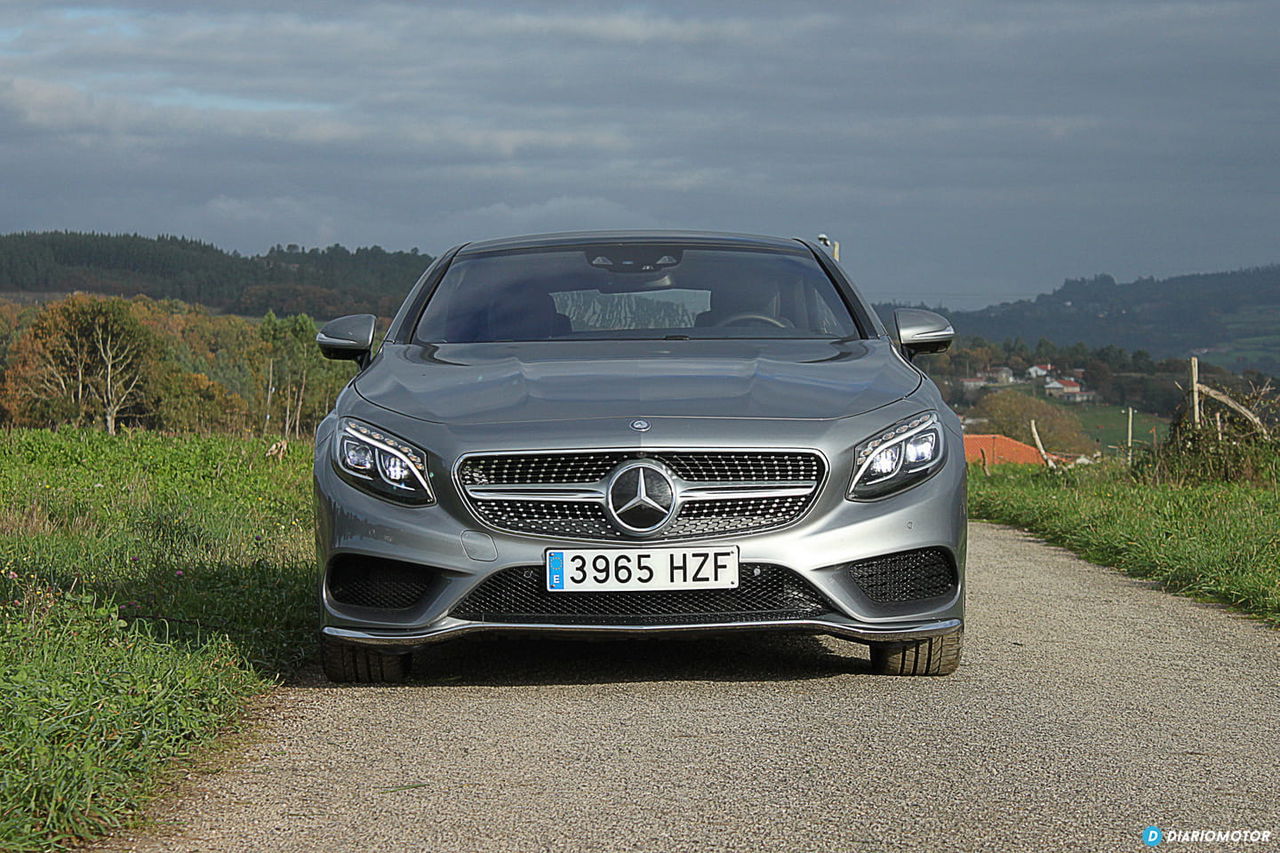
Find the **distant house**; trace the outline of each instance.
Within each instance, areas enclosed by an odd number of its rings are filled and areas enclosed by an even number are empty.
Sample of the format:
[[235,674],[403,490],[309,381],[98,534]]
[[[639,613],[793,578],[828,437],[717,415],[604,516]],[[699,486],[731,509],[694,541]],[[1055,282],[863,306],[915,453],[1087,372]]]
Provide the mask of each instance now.
[[1053,365],[1047,363],[1034,365],[1027,369],[1027,378],[1032,380],[1046,377],[1051,375],[1053,371]]
[[963,394],[968,395],[976,394],[986,383],[984,379],[976,377],[964,377],[957,380]]
[[979,378],[985,379],[988,384],[1006,385],[1014,382],[1014,373],[1011,367],[1003,366],[998,366],[979,373]]
[[1045,391],[1048,396],[1061,399],[1078,394],[1082,391],[1080,384],[1076,380],[1065,378],[1047,380],[1044,386]]
[[987,464],[997,464],[1010,463],[1044,465],[1044,461],[1035,447],[1005,436],[996,434],[965,434],[964,439],[966,462],[981,462],[985,454]]
[[1047,396],[1069,403],[1078,403],[1091,402],[1096,398],[1096,393],[1092,391],[1086,391],[1080,383],[1074,379],[1063,378],[1049,380],[1044,386]]

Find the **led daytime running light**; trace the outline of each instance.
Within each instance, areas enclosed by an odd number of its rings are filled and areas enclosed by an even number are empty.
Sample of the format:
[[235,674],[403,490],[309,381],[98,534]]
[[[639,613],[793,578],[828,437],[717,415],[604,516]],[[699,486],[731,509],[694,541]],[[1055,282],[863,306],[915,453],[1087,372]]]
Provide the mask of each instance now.
[[850,481],[847,497],[851,499],[871,499],[882,497],[910,486],[932,475],[943,458],[945,449],[940,418],[937,412],[929,411],[893,425],[857,446],[855,450],[854,474]]
[[900,440],[923,430],[928,427],[938,423],[938,417],[936,413],[930,412],[895,427],[867,443],[859,453],[856,462],[857,473],[861,475],[866,464],[874,454],[886,444],[896,439]]
[[345,428],[345,433],[358,437],[366,443],[399,458],[408,465],[422,489],[431,492],[426,480],[426,470],[424,461],[416,449],[409,446],[388,435],[359,423],[348,423]]
[[353,486],[388,500],[413,505],[434,504],[436,498],[429,482],[430,476],[423,451],[380,429],[354,419],[342,419],[333,442],[333,463],[339,475]]

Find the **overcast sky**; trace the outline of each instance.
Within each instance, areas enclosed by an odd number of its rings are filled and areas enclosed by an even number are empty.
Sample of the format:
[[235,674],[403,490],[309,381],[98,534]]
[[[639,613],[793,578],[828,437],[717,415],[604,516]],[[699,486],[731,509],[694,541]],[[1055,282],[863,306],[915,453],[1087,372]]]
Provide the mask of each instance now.
[[507,234],[596,227],[691,227],[785,235],[829,234],[842,241],[842,261],[870,296],[970,307],[1051,290],[1065,278],[1109,272],[1121,280],[1280,262],[1280,2],[1065,2],[843,3],[654,2],[605,8],[605,4],[278,2],[266,13],[257,1],[75,3],[4,1],[0,6],[0,232],[53,229],[182,234],[252,255],[276,243],[370,245],[437,253],[458,242]]

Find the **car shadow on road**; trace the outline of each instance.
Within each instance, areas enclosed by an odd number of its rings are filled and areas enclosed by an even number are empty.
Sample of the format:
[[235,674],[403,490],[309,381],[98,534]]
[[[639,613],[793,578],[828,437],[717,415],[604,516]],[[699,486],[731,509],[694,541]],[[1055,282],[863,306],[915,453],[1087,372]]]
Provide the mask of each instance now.
[[[568,639],[530,636],[462,638],[424,648],[414,654],[413,671],[405,686],[531,686],[683,681],[762,682],[806,680],[872,672],[866,647],[852,642],[803,634],[734,634],[693,638],[635,638],[623,640]],[[317,667],[310,666],[296,674],[289,686],[303,688],[332,687]],[[344,685],[357,690],[361,685]]]
[[591,640],[537,637],[473,638],[428,647],[415,655],[412,683],[487,686],[699,681],[739,682],[782,681],[821,678],[870,671],[866,648],[855,643],[801,634],[742,634],[692,638],[651,638],[620,640]]

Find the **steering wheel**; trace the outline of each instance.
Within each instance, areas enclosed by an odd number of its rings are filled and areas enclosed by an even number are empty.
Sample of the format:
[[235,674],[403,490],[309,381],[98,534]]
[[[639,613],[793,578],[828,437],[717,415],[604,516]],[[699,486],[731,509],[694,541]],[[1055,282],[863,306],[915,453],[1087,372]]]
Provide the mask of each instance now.
[[760,313],[752,312],[740,312],[724,318],[714,324],[716,327],[731,325],[740,320],[756,320],[783,329],[788,327],[787,323],[777,318]]

